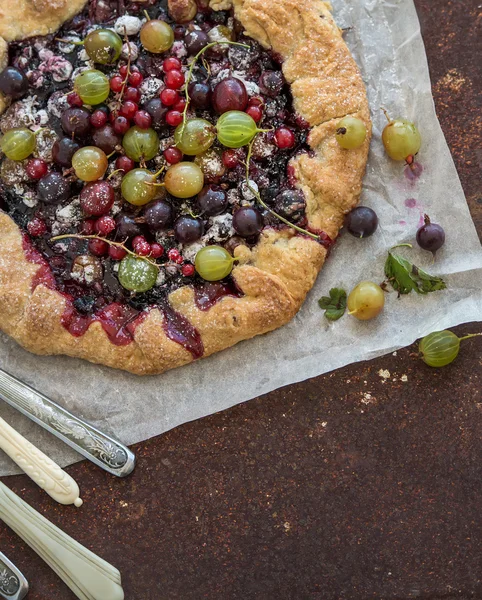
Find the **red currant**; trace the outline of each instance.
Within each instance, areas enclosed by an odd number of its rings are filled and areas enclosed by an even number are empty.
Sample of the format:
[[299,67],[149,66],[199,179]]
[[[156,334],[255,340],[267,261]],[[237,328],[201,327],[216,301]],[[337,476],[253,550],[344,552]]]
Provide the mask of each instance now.
[[173,89],[180,89],[184,85],[185,81],[185,76],[181,71],[177,70],[171,70],[166,73],[165,78],[165,83],[168,88]]
[[127,77],[128,73],[128,66],[126,65],[122,65],[119,70],[120,74],[124,79]]
[[126,173],[134,169],[135,167],[135,163],[133,160],[126,156],[121,156],[116,159],[115,166],[116,169],[124,171],[124,173]]
[[141,73],[137,71],[133,71],[129,76],[128,81],[131,86],[138,88],[142,83],[144,78],[143,77]]
[[128,100],[137,103],[139,103],[141,99],[141,94],[140,90],[134,87],[127,87],[125,90],[123,99],[126,101]]
[[261,108],[258,106],[249,106],[246,111],[247,114],[251,116],[256,123],[258,123],[262,120],[263,116],[263,112]]
[[93,235],[95,231],[95,221],[91,219],[82,222],[81,227],[81,233],[84,235]]
[[178,92],[172,89],[166,88],[160,94],[160,98],[162,102],[165,106],[172,106],[177,103],[180,99],[180,96]]
[[132,245],[135,253],[141,256],[148,256],[151,252],[151,245],[147,241],[144,236],[137,236],[132,240]]
[[121,76],[117,75],[116,75],[110,79],[110,89],[115,93],[120,93],[122,89],[124,84],[124,80]]
[[106,236],[114,230],[116,226],[115,220],[109,216],[101,216],[95,223],[95,230],[101,235]]
[[114,132],[120,135],[123,135],[128,131],[130,127],[130,123],[128,119],[126,117],[122,116],[118,116],[114,121],[113,126]]
[[91,239],[88,244],[89,250],[93,255],[98,257],[105,256],[108,252],[109,247],[108,243],[103,240],[97,239]]
[[123,259],[127,254],[126,250],[120,247],[116,246],[109,246],[109,256],[112,260],[119,261]]
[[181,270],[182,271],[182,275],[186,277],[192,277],[195,273],[195,269],[194,265],[190,264],[184,264]]
[[169,250],[168,254],[169,260],[178,264],[182,264],[183,260],[183,259],[178,249],[172,248],[174,249]]
[[36,180],[41,179],[48,171],[48,164],[44,160],[37,158],[33,158],[27,163],[26,170],[27,173],[30,178]]
[[46,225],[44,221],[38,217],[34,217],[27,225],[27,229],[30,235],[34,237],[39,237],[46,233],[47,229]]
[[173,105],[172,110],[174,110],[182,113],[184,110],[186,106],[186,102],[185,98],[180,98],[180,99],[177,103]]
[[226,168],[231,169],[237,167],[240,163],[240,156],[239,151],[233,149],[229,149],[224,151],[222,157],[223,163]]
[[281,127],[275,131],[275,139],[277,146],[281,149],[289,149],[293,147],[296,143],[296,139],[294,133],[289,129],[285,127]]
[[163,246],[155,242],[151,244],[151,254],[152,258],[156,259],[162,257],[164,253],[164,249]]
[[262,97],[258,96],[255,96],[249,99],[249,106],[263,107],[265,103]]
[[95,110],[91,116],[90,121],[93,127],[97,128],[101,128],[102,127],[107,123],[108,119],[107,113],[101,110]]
[[166,72],[173,70],[178,70],[180,71],[182,67],[182,63],[179,59],[174,57],[171,57],[163,61],[163,70]]
[[122,105],[119,111],[119,114],[130,120],[132,120],[139,109],[137,104],[131,101],[127,101],[122,104]]
[[139,128],[144,129],[150,129],[152,122],[152,117],[147,111],[143,110],[139,110],[134,117],[134,122]]
[[72,107],[81,107],[83,106],[83,102],[79,95],[75,92],[72,92],[68,94],[67,99],[68,104]]
[[170,126],[175,127],[179,126],[183,121],[183,114],[177,111],[171,110],[166,115],[166,121]]
[[173,146],[167,148],[164,152],[164,156],[167,162],[172,165],[179,163],[182,159],[183,157],[183,153],[177,148]]

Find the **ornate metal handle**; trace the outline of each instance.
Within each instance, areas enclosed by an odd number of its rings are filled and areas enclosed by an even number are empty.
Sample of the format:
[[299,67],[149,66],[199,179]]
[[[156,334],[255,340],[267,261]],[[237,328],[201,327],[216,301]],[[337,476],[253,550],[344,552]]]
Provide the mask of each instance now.
[[12,564],[4,554],[0,552],[0,598],[7,600],[22,600],[28,592],[28,582],[21,572]]
[[46,397],[0,369],[0,398],[41,426],[62,440],[91,461],[105,470],[119,477],[124,477],[131,473],[135,466],[135,455],[124,445],[114,438],[103,433],[93,426],[74,415]]
[[0,484],[0,518],[20,536],[57,574],[81,600],[124,600],[124,594],[121,584],[121,578],[118,570],[83,546],[54,525],[22,500],[1,482]]
[[7,422],[0,418],[0,447],[37,485],[48,493],[55,500],[64,505],[74,504],[79,508],[82,504],[79,488],[74,479],[64,471],[53,461],[10,426]]

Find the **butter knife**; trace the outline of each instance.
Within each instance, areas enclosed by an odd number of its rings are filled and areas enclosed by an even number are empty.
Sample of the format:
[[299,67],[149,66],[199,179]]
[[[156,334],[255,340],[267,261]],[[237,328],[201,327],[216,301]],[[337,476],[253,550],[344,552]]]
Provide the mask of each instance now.
[[90,424],[66,410],[45,396],[0,369],[0,398],[57,437],[98,466],[117,477],[125,477],[133,471],[136,461],[135,456],[124,444],[112,437],[105,434]]
[[65,505],[73,504],[79,508],[83,503],[80,497],[80,491],[77,483],[69,474],[64,471],[52,460],[9,425],[4,419],[0,418],[0,447],[35,483],[56,501]]
[[7,600],[22,600],[28,592],[28,582],[24,576],[9,560],[4,554],[0,552],[0,598]]
[[70,588],[80,600],[124,600],[124,594],[121,584],[121,576],[117,569],[101,558],[96,555],[57,527],[22,500],[4,484],[0,482],[0,518],[30,546]]

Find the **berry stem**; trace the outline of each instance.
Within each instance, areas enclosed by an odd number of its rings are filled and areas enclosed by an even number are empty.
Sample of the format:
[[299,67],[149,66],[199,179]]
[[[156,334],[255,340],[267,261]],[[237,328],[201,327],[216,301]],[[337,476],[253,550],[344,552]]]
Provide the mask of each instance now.
[[216,45],[220,45],[224,44],[243,47],[249,49],[249,45],[237,42],[227,41],[211,42],[203,48],[194,58],[191,63],[186,79],[185,84],[185,96],[186,104],[183,111],[182,115],[183,119],[182,127],[180,133],[179,139],[182,139],[184,132],[187,120],[187,113],[189,109],[191,100],[188,89],[192,79],[193,75],[194,69],[198,61],[205,52]]
[[412,249],[413,248],[412,244],[408,243],[404,243],[397,245],[391,248],[390,248],[389,252],[397,248],[403,247],[407,247]]
[[107,180],[110,181],[113,176],[120,172],[124,172],[126,170],[122,169],[115,169],[107,178]]
[[259,203],[269,212],[278,219],[286,225],[302,234],[310,237],[318,241],[321,240],[319,236],[297,226],[290,222],[286,219],[274,211],[268,206],[265,203],[262,199],[258,191],[253,188],[250,183],[249,171],[250,169],[250,162],[252,157],[253,145],[256,138],[256,134],[248,147],[248,152],[246,162],[246,179],[247,187],[256,198]]
[[124,26],[124,41],[127,45],[128,52],[127,71],[123,84],[118,96],[117,105],[113,111],[116,116],[121,105],[122,101],[128,81],[129,77],[131,74],[131,62],[132,56],[130,43],[128,38],[126,26]]
[[126,247],[124,243],[116,242],[112,241],[100,236],[94,235],[68,234],[53,237],[49,240],[52,242],[59,241],[65,239],[95,240],[105,241],[108,245],[123,249],[126,253],[138,259],[140,258],[159,268],[159,265],[155,262],[152,261],[147,258],[140,256]]
[[392,122],[392,121],[389,115],[387,110],[385,108],[381,107],[381,109],[383,112],[389,124],[390,123]]
[[461,338],[459,338],[459,341],[462,342],[464,340],[469,339],[475,337],[482,336],[482,333],[477,333],[475,334],[469,334]]

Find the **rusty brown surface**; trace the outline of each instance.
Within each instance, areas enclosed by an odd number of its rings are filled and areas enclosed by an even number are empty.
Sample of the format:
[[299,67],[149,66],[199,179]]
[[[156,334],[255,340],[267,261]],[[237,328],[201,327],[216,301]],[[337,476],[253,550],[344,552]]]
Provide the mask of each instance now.
[[[431,370],[411,355],[413,347],[371,362],[359,364],[275,392],[136,446],[139,466],[128,480],[117,480],[85,462],[67,469],[81,484],[85,504],[80,510],[58,506],[25,477],[5,478],[6,484],[60,527],[120,569],[127,600],[337,600],[407,600],[413,598],[440,600],[482,598],[482,471],[482,337],[465,344],[458,361],[444,370]],[[458,168],[478,230],[482,236],[481,127],[480,17],[477,1],[416,0],[430,64],[438,114]],[[74,596],[28,547],[0,524],[0,547],[31,579],[30,600],[72,600]],[[482,323],[457,327],[456,332],[482,331]]]

